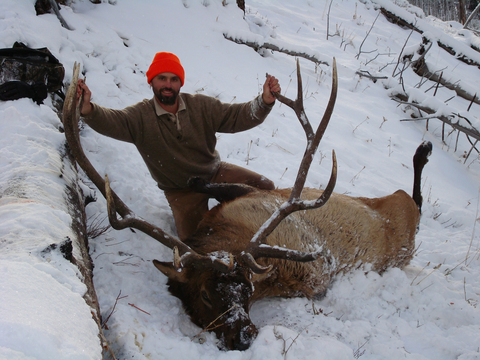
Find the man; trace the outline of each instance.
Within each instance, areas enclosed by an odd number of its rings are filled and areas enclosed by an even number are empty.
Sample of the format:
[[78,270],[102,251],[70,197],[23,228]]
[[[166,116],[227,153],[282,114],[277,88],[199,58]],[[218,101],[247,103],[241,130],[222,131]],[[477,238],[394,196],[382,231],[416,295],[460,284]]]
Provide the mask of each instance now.
[[148,83],[152,86],[154,96],[122,110],[107,109],[91,102],[91,92],[82,79],[78,81],[77,96],[84,94],[81,113],[86,123],[99,133],[120,140],[132,143],[137,147],[153,178],[164,192],[172,210],[179,238],[183,240],[192,234],[208,209],[208,195],[195,193],[186,186],[190,177],[199,177],[213,183],[241,183],[267,190],[274,189],[274,183],[259,174],[235,165],[222,162],[218,153],[215,149],[216,141],[215,132],[234,133],[249,129],[262,123],[271,110],[275,101],[273,93],[281,90],[278,80],[272,76],[268,76],[263,88],[263,93],[250,102],[235,104],[225,104],[214,98],[199,94],[193,95],[179,92],[185,80],[185,72],[177,56],[171,53],[159,52],[155,56],[146,74]]

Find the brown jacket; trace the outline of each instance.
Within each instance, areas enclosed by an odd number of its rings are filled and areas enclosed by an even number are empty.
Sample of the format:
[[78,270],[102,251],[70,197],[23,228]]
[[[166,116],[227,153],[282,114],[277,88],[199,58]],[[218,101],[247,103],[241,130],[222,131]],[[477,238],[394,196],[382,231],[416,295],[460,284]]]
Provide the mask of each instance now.
[[84,118],[85,122],[99,133],[120,140],[132,143],[136,146],[158,186],[164,190],[183,188],[187,186],[188,179],[193,176],[198,176],[210,180],[220,164],[220,156],[215,149],[216,143],[215,132],[233,133],[243,131],[254,127],[263,122],[273,106],[264,103],[261,94],[250,102],[235,104],[225,104],[214,98],[199,94],[193,95],[182,93],[180,97],[185,106],[181,106],[177,113],[178,125],[174,122],[175,116],[166,114],[158,116],[155,110],[155,99],[147,99],[121,110],[108,109],[95,104],[91,113]]

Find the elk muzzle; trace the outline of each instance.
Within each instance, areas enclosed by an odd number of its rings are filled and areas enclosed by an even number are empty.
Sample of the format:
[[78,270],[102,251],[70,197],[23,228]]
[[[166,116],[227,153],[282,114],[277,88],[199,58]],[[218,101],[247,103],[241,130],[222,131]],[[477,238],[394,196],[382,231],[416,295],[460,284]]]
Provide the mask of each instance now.
[[229,312],[225,317],[223,326],[216,329],[217,337],[223,341],[223,346],[228,350],[237,350],[241,351],[246,350],[250,347],[258,334],[258,330],[251,321],[247,312],[242,308],[236,307]]

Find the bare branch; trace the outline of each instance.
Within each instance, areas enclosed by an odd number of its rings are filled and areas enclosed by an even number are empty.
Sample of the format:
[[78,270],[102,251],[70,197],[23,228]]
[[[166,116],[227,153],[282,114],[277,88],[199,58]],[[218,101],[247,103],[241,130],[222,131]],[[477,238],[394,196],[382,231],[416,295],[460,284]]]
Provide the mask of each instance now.
[[330,15],[331,8],[333,1],[334,0],[331,0],[329,6],[327,14],[327,32],[326,39],[328,42],[329,35],[330,37],[329,32]]
[[395,74],[395,72],[400,62],[401,57],[408,42],[414,30],[412,29],[407,38],[402,48],[398,57],[397,64],[394,69],[392,75],[393,77],[397,76]]
[[356,74],[360,76],[361,77],[365,77],[371,79],[374,83],[379,80],[384,79],[388,79],[388,77],[386,76],[375,76],[370,74],[370,72],[362,70],[358,70],[360,71],[356,71]]
[[365,37],[360,45],[358,54],[356,56],[357,59],[359,59],[359,57],[362,52],[362,47],[364,43],[369,35],[375,24],[380,14],[380,12],[379,12],[376,17],[371,26]]
[[[448,117],[444,115],[439,115],[436,110],[423,105],[412,102],[408,102],[408,98],[402,94],[396,94],[391,96],[393,100],[401,104],[405,105],[409,105],[414,107],[432,116],[423,117],[418,119],[405,119],[401,121],[409,121],[422,120],[436,118],[455,129],[477,140],[480,140],[480,133],[477,129],[472,126],[471,128],[461,125],[457,122],[452,121],[452,118],[458,117],[458,115],[452,113],[452,117]],[[470,124],[472,122],[468,121]]]

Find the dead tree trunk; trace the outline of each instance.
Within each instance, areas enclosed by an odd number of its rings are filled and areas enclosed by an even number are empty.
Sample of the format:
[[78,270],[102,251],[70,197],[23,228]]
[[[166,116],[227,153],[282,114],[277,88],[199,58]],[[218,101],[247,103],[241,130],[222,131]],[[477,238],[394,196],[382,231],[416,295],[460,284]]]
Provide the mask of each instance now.
[[458,0],[459,19],[459,21],[461,24],[465,24],[466,22],[466,10],[465,1],[463,0]]
[[480,2],[469,16],[464,25],[464,29],[467,28],[468,25],[475,16],[480,10]]

